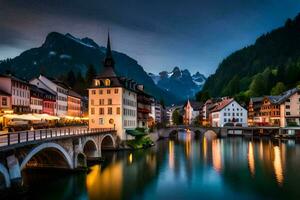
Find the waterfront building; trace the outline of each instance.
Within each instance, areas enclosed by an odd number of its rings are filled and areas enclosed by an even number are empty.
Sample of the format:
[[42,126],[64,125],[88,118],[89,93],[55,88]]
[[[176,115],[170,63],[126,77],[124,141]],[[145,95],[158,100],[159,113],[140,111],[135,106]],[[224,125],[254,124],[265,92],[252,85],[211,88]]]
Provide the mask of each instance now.
[[11,95],[12,105],[12,109],[13,109],[15,113],[26,113],[30,112],[30,92],[29,85],[26,81],[11,75],[0,75],[0,89],[6,93]]
[[30,85],[30,107],[31,113],[36,113],[41,114],[43,111],[43,104],[44,92],[38,88],[38,87],[34,85]]
[[257,122],[256,124],[260,126],[275,126],[279,127],[280,125],[280,108],[279,99],[282,97],[280,96],[265,96],[263,98],[259,114],[259,118],[258,116],[257,120],[262,120]]
[[[102,73],[94,78],[92,85],[88,90],[89,100],[89,129],[102,128],[112,128],[116,129],[118,136],[121,140],[131,139],[132,137],[126,133],[138,127],[138,102],[141,104],[139,108],[150,110],[150,105],[145,107],[145,103],[140,100],[145,97],[147,98],[143,91],[143,87],[132,80],[124,77],[117,76],[115,72],[115,63],[112,54],[109,36],[108,37],[106,55],[103,63],[104,69]],[[138,100],[138,95],[141,99]]]
[[260,115],[260,110],[262,105],[263,99],[263,97],[253,97],[255,98],[250,98],[248,109],[248,125],[250,126],[254,126],[259,125],[262,121],[262,119]]
[[43,108],[42,113],[50,115],[55,115],[56,96],[48,91],[41,88],[39,88],[43,93]]
[[298,88],[293,88],[283,93],[280,98],[278,102],[278,103],[280,106],[280,127],[295,126],[300,126],[300,89]]
[[151,113],[148,115],[153,119],[153,123],[155,124],[162,123],[162,109],[163,109],[161,104],[160,103],[160,102],[153,98],[151,104]]
[[142,85],[136,85],[137,99],[137,127],[144,128],[148,128],[148,125],[149,115],[151,112],[151,96],[144,92],[144,86]]
[[62,117],[67,115],[67,110],[68,100],[67,102],[68,96],[68,90],[67,86],[63,83],[59,81],[47,77],[43,75],[41,75],[37,78],[35,78],[30,81],[31,84],[35,85],[40,88],[42,88],[48,91],[56,96],[55,113],[54,111],[55,115]]
[[68,116],[78,117],[82,116],[81,113],[81,101],[82,97],[74,91],[70,89],[68,91],[67,113]]
[[247,110],[244,108],[232,98],[224,98],[222,101],[218,102],[214,109],[211,112],[211,123],[213,127],[222,127],[227,125],[236,126],[247,126]]
[[184,106],[184,114],[183,118],[184,124],[189,125],[191,125],[201,113],[200,111],[202,110],[202,103],[194,101],[188,100]]
[[6,112],[12,112],[12,111],[11,94],[8,93],[2,90],[0,90],[0,114],[2,114]]
[[211,119],[210,117],[211,111],[219,104],[217,103],[223,100],[220,98],[211,98],[213,99],[208,99],[203,105],[201,111],[201,125],[206,126],[211,126]]

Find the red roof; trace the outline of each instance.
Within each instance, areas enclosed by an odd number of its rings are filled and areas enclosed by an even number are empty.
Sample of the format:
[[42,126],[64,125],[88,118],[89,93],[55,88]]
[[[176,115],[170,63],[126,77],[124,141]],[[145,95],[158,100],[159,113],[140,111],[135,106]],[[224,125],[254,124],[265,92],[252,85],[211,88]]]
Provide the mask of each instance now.
[[221,110],[231,103],[231,102],[235,100],[232,98],[223,100],[222,101],[217,103],[217,106],[210,112],[216,112]]

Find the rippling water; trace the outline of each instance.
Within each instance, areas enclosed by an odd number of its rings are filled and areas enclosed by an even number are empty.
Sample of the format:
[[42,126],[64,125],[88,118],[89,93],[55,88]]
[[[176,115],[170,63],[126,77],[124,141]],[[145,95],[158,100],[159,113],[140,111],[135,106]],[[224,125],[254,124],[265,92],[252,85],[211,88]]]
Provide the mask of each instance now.
[[106,154],[107,161],[102,165],[91,166],[91,171],[86,175],[46,175],[28,176],[24,183],[29,186],[28,197],[38,199],[147,199],[219,199],[223,198],[232,199],[300,199],[300,144],[292,140],[279,141],[281,140],[241,138],[227,138],[219,139],[207,137],[203,137],[196,139],[193,135],[182,132],[177,140],[167,140],[161,141],[154,147],[150,149],[131,152],[122,152]]

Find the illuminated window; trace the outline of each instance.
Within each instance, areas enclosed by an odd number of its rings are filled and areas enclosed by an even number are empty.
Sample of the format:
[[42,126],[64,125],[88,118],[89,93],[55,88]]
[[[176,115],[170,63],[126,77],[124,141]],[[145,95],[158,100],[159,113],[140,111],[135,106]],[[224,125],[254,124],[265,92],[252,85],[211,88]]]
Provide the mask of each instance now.
[[111,83],[109,79],[105,79],[105,86],[110,86]]
[[94,81],[95,85],[96,86],[100,86],[100,80],[96,80]]
[[119,114],[120,114],[120,107],[117,107],[117,109],[116,113]]

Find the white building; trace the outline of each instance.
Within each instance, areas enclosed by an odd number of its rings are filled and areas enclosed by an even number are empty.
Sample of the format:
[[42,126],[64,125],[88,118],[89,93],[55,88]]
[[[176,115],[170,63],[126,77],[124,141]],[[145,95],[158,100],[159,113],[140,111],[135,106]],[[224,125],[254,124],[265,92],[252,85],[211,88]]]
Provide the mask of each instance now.
[[217,105],[211,112],[211,123],[213,127],[222,127],[226,124],[229,123],[233,123],[230,125],[236,125],[247,126],[247,110],[244,108],[233,99],[225,99],[221,101],[217,103]]
[[56,98],[55,115],[62,117],[67,115],[67,103],[68,91],[67,86],[63,84],[64,83],[52,79],[42,75],[41,75],[37,78],[35,78],[30,81],[31,84],[35,85],[40,88],[42,88],[50,92],[51,93],[56,95]]
[[151,113],[148,115],[153,118],[155,124],[160,123],[162,123],[162,108],[161,104],[156,100],[154,98],[151,104]]

